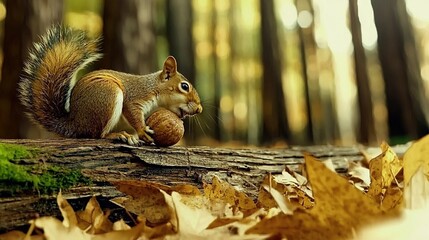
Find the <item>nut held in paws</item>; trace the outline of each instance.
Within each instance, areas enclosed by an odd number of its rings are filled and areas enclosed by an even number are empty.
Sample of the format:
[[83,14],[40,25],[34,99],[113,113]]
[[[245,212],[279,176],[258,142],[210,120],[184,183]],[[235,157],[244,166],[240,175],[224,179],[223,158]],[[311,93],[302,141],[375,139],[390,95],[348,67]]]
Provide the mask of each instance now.
[[155,132],[153,136],[154,141],[157,146],[170,146],[175,144],[180,141],[184,134],[184,125],[182,120],[174,113],[166,109],[159,109],[150,115],[148,119],[146,120],[146,124]]

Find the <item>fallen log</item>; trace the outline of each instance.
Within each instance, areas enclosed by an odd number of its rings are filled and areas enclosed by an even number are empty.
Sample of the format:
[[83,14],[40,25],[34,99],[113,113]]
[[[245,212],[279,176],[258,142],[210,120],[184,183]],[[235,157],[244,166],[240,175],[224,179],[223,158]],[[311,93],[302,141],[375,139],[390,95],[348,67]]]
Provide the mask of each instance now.
[[[202,187],[202,182],[210,182],[212,178],[216,176],[255,198],[259,190],[259,184],[267,173],[281,173],[285,166],[298,171],[303,161],[303,152],[307,152],[322,160],[331,159],[337,171],[341,172],[346,170],[350,161],[360,161],[363,157],[358,147],[311,146],[307,147],[292,147],[285,149],[271,149],[255,148],[239,149],[206,147],[202,146],[188,147],[174,147],[162,148],[151,146],[142,146],[136,147],[104,140],[75,139],[35,140],[18,140],[0,140],[0,143],[15,144],[37,149],[37,154],[29,158],[20,159],[17,163],[28,166],[34,164],[42,164],[59,167],[63,169],[79,169],[82,175],[91,180],[63,191],[64,196],[71,201],[75,198],[77,210],[83,208],[86,204],[78,202],[93,195],[109,198],[123,195],[111,185],[111,181],[126,180],[146,180],[168,185],[183,184],[190,184]],[[58,215],[58,209],[55,203],[55,193],[50,195],[43,195],[36,193],[20,196],[0,196],[0,231],[4,231],[24,225],[37,215]]]

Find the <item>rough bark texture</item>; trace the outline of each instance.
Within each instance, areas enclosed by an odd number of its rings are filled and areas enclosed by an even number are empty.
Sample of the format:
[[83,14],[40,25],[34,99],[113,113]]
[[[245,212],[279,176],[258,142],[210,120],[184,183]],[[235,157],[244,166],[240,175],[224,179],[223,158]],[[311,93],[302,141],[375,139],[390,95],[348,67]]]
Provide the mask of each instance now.
[[[134,147],[122,144],[112,143],[105,140],[95,140],[57,139],[55,140],[0,140],[0,143],[10,143],[39,148],[40,154],[33,159],[22,159],[19,164],[34,164],[38,162],[70,169],[80,169],[83,174],[92,180],[91,185],[72,188],[63,192],[66,198],[74,200],[76,209],[82,209],[86,203],[83,199],[95,194],[107,198],[122,195],[111,185],[112,181],[132,179],[141,179],[169,185],[182,184],[192,184],[202,188],[202,182],[211,182],[212,176],[217,176],[251,196],[255,198],[258,192],[260,183],[267,173],[280,173],[286,165],[297,171],[303,161],[302,152],[309,152],[321,159],[332,159],[338,171],[344,171],[348,165],[348,161],[363,159],[358,147],[336,147],[330,146],[294,147],[287,149],[262,149],[258,148],[244,149],[234,149],[203,147],[177,147],[161,148],[150,146]],[[59,214],[55,201],[55,196],[40,196],[36,194],[20,197],[0,197],[0,231],[9,229],[24,225],[37,214],[42,215],[55,215]]]

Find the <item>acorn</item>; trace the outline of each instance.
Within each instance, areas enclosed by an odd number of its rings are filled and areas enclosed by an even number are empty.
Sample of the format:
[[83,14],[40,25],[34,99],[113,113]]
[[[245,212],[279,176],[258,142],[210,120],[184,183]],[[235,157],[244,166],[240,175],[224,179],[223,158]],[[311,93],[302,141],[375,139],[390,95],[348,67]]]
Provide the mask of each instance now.
[[161,108],[150,115],[146,121],[146,124],[155,132],[152,136],[156,145],[164,147],[171,146],[179,142],[184,134],[184,125],[182,120],[174,113],[166,109]]

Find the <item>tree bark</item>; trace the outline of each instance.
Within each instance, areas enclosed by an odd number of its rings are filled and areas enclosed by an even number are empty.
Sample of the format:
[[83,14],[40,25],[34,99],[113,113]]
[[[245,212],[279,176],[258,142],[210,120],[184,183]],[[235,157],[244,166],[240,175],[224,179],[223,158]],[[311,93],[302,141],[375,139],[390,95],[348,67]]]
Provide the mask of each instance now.
[[404,2],[400,0],[373,0],[371,1],[374,12],[374,17],[378,35],[378,51],[385,84],[386,100],[388,111],[389,137],[396,139],[413,139],[428,133],[427,114],[428,110],[426,97],[424,95],[424,91],[416,49],[411,26]]
[[17,88],[19,79],[22,73],[23,63],[28,55],[28,50],[34,41],[38,40],[39,35],[43,34],[54,23],[61,23],[63,14],[63,1],[53,0],[34,1],[28,0],[8,0],[6,3],[6,9],[7,13],[4,28],[4,41],[3,45],[4,61],[2,68],[2,74],[0,84],[0,108],[3,112],[0,115],[0,137],[5,138],[36,137],[41,137],[42,133],[36,128],[32,128],[28,134],[31,125],[28,120],[24,117],[24,111],[18,98]]
[[263,99],[263,142],[268,143],[281,139],[288,139],[290,134],[288,120],[287,120],[284,94],[282,81],[281,60],[279,44],[277,33],[277,25],[274,10],[274,0],[260,0],[261,14],[262,59],[263,67],[263,87],[262,91]]
[[357,86],[360,120],[359,126],[357,134],[359,142],[366,144],[372,144],[377,142],[375,131],[375,124],[373,112],[373,106],[368,74],[365,51],[362,44],[361,27],[358,15],[358,7],[357,0],[349,0],[350,25],[351,25],[352,40],[354,49],[354,60],[356,80]]
[[[106,197],[113,197],[122,195],[111,184],[111,182],[121,180],[144,180],[156,182],[168,185],[183,184],[191,184],[202,188],[202,182],[210,182],[214,175],[229,183],[254,198],[258,195],[259,185],[267,173],[281,173],[285,165],[296,171],[300,169],[303,158],[302,152],[308,152],[321,159],[332,159],[334,165],[339,172],[346,170],[350,161],[360,161],[363,157],[357,147],[335,147],[331,146],[297,147],[286,149],[233,149],[202,147],[177,147],[161,148],[150,146],[135,147],[122,144],[112,143],[106,140],[64,139],[54,140],[0,140],[0,143],[10,143],[37,148],[39,154],[31,159],[22,159],[19,163],[24,165],[39,164],[52,165],[67,169],[80,169],[83,175],[91,179],[92,184],[63,190],[63,194],[69,199],[74,199],[81,202],[76,204],[76,208],[81,209],[86,205],[81,199],[96,194]],[[59,213],[55,203],[55,196],[42,196],[35,194],[30,196],[8,197],[0,196],[0,231],[18,227],[24,225],[37,214],[42,215],[55,215]]]

